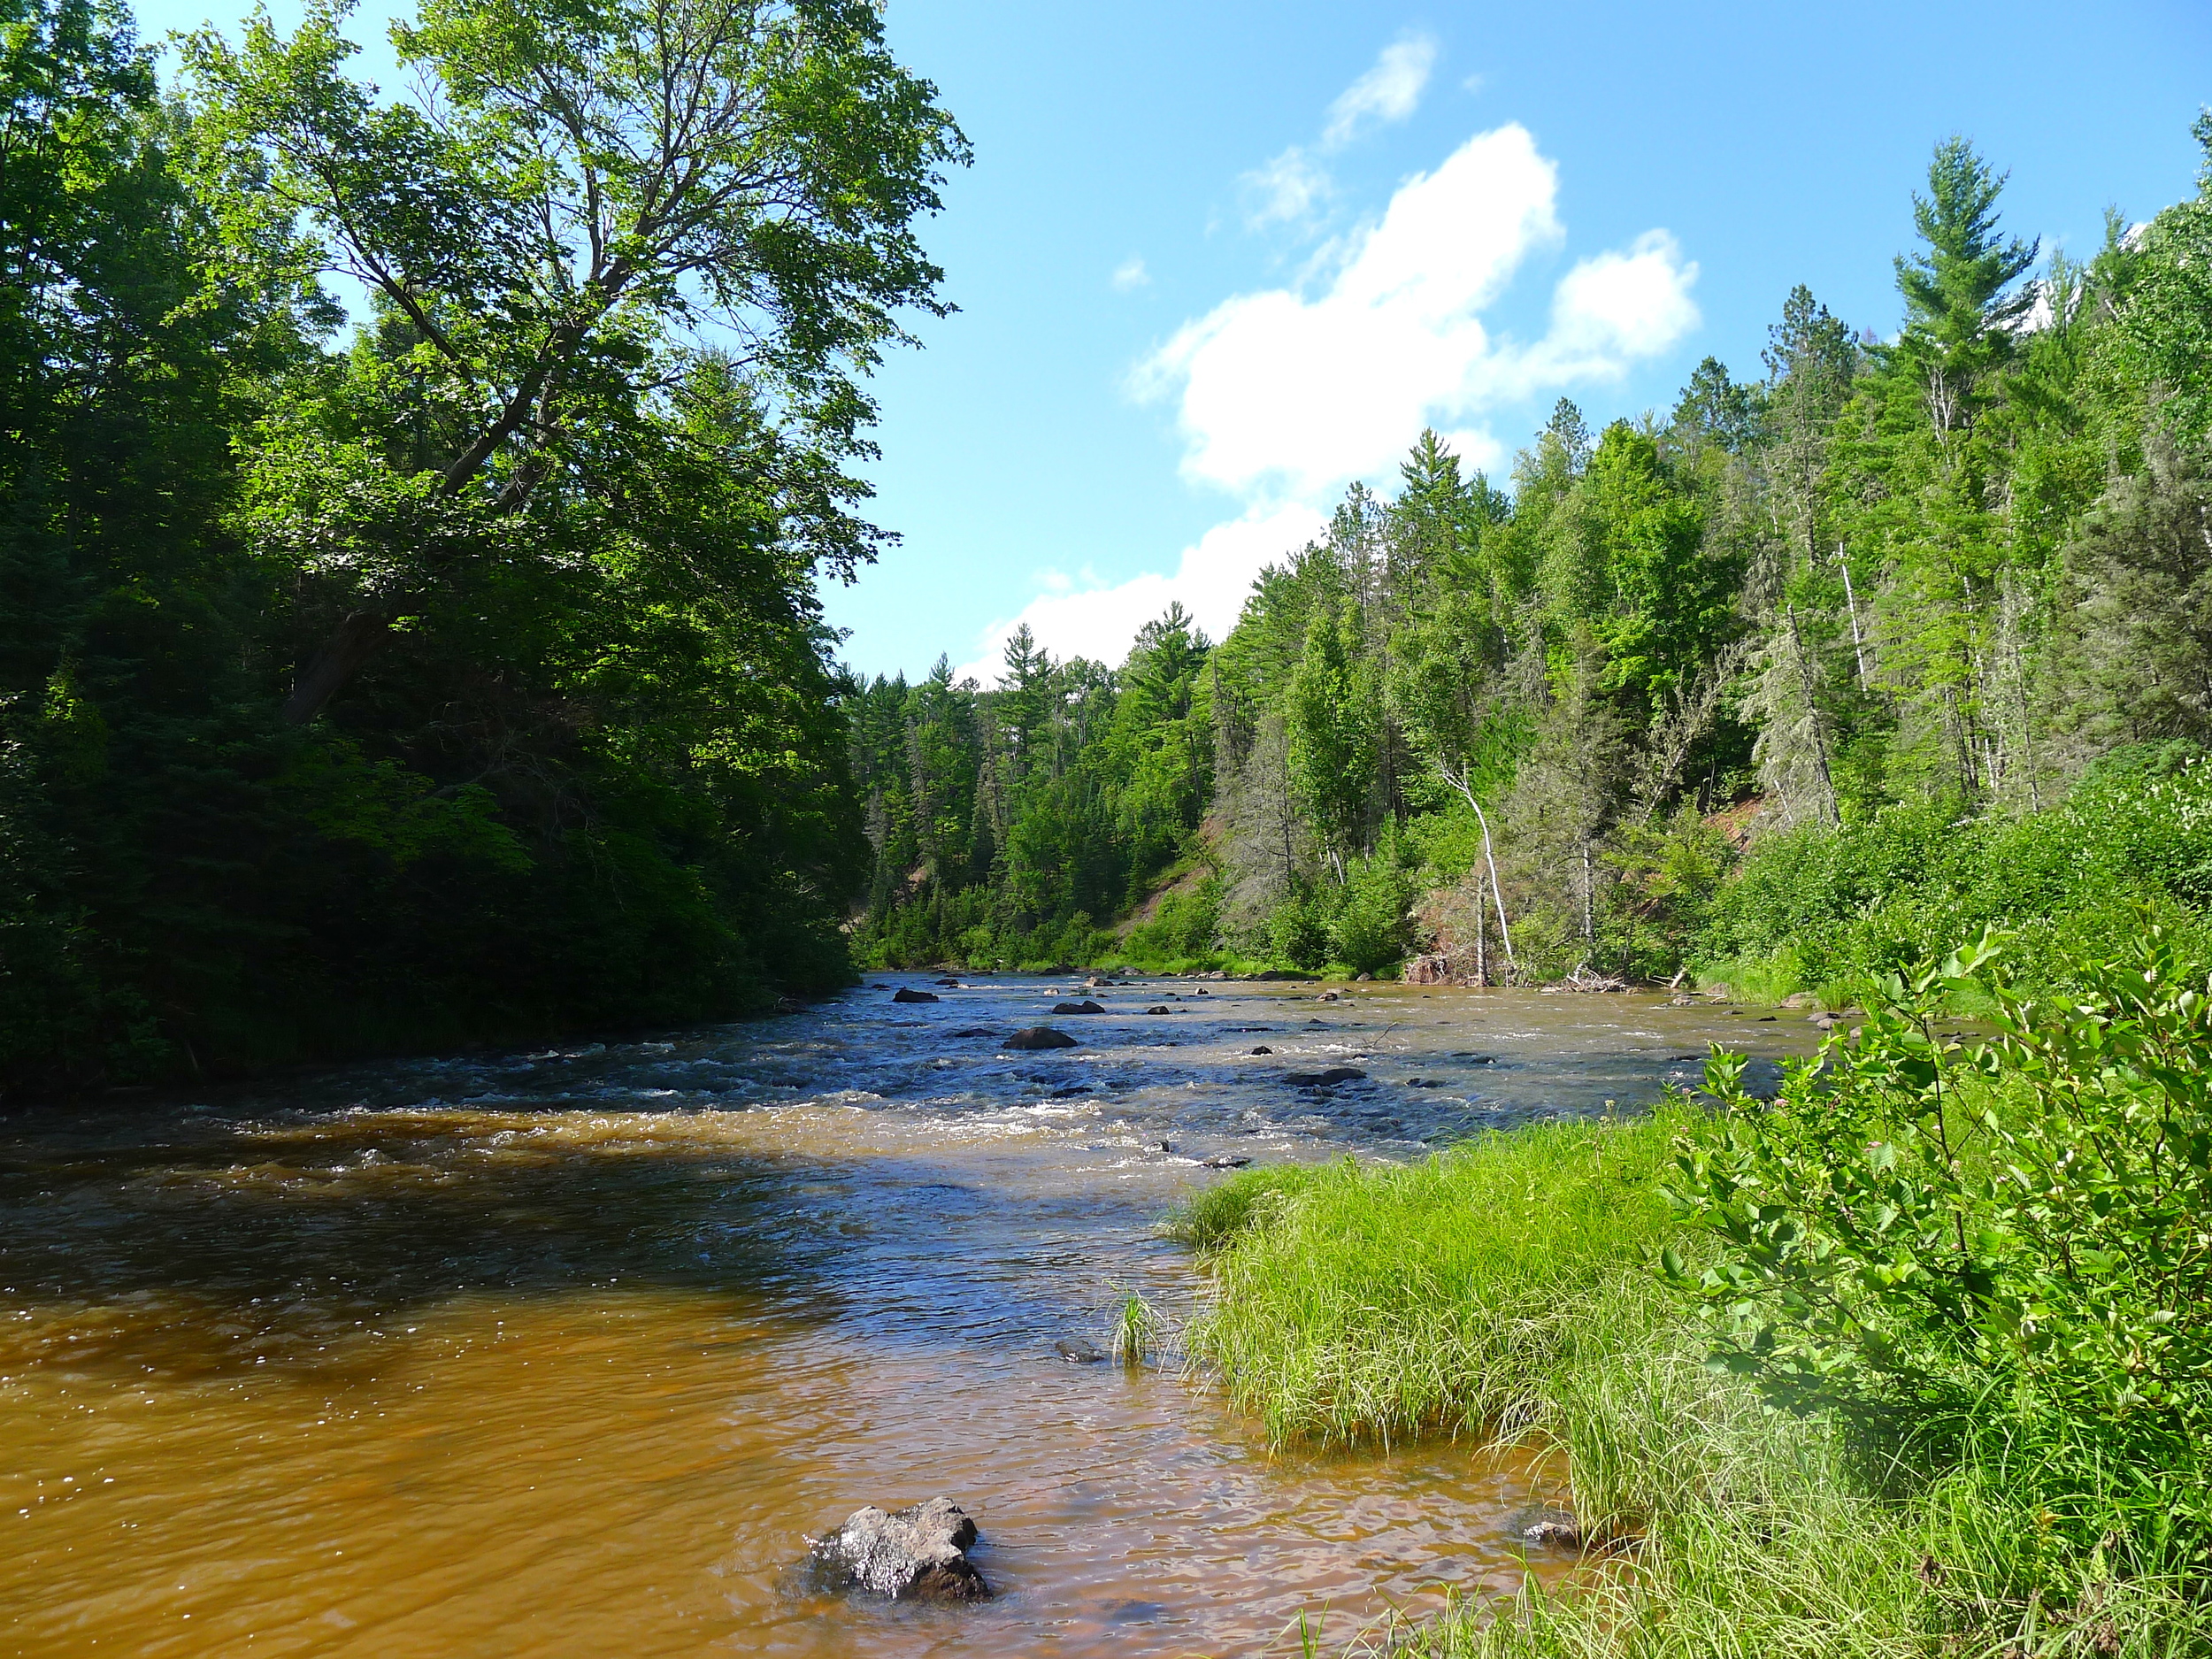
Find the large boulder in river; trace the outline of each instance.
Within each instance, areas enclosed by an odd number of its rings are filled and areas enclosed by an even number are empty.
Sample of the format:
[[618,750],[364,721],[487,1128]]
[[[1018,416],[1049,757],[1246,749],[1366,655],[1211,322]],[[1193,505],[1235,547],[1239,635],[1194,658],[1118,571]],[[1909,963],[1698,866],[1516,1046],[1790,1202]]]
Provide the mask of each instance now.
[[894,995],[892,1000],[896,1003],[936,1003],[941,999],[933,993],[918,990],[909,987],[901,987]]
[[1092,1000],[1087,999],[1079,1002],[1063,1002],[1055,1005],[1051,1012],[1056,1015],[1084,1015],[1102,1013],[1106,1011],[1103,1006]]
[[1038,1050],[1078,1047],[1077,1039],[1048,1026],[1040,1025],[1018,1032],[1007,1039],[1004,1046],[1010,1050]]
[[987,1600],[992,1594],[979,1569],[965,1553],[979,1536],[972,1520],[948,1497],[940,1496],[892,1513],[870,1505],[856,1511],[832,1533],[810,1543],[810,1558],[816,1586],[826,1590],[857,1588],[895,1600],[953,1602]]

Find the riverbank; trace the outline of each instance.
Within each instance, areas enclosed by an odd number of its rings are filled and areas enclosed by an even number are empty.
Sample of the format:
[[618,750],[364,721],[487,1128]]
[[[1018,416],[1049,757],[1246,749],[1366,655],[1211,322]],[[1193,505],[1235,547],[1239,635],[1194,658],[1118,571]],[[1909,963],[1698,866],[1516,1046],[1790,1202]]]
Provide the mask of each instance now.
[[[1827,1391],[1776,1409],[1785,1368],[1759,1362],[1752,1325],[1814,1352],[1816,1321],[1777,1316],[1776,1280],[1716,1214],[1680,1202],[1737,1147],[1797,1133],[1810,1117],[1787,1101],[1747,1120],[1678,1103],[1642,1120],[1541,1124],[1504,1131],[1409,1166],[1339,1164],[1250,1171],[1189,1202],[1171,1224],[1211,1272],[1216,1299],[1192,1323],[1187,1346],[1279,1444],[1397,1444],[1443,1436],[1563,1454],[1585,1560],[1566,1588],[1528,1587],[1388,1637],[1389,1651],[1441,1659],[1737,1654],[2176,1655],[2212,1652],[2206,1587],[2201,1478],[2189,1438],[2200,1379],[2170,1385],[2169,1409],[2075,1391],[2066,1359],[1960,1336],[1949,1375],[1931,1364],[1910,1387],[1886,1389],[1843,1341],[1820,1350]],[[1817,1233],[1822,1204],[1789,1187],[1778,1158],[1732,1213]],[[1916,1340],[1906,1313],[1888,1305],[1859,1317],[1900,1353]],[[1848,1129],[1817,1178],[1832,1195],[1849,1182]],[[2025,1054],[1990,1094],[2032,1102]],[[2141,1286],[2112,1285],[2108,1322],[2129,1326]],[[2202,1325],[2194,1305],[2152,1310],[2141,1329]],[[1865,1105],[1848,1083],[1818,1109],[1832,1124]],[[2033,1113],[2018,1106],[1992,1110],[2018,1146]],[[1897,1179],[1914,1178],[1911,1148],[1892,1126]],[[1790,1261],[1787,1228],[1765,1234],[1770,1263]],[[1850,1294],[1805,1278],[1801,1302]],[[2016,1242],[1994,1248],[2016,1274],[2028,1252]],[[1955,1148],[1968,1168],[1987,1162],[1987,1143]],[[2001,1278],[1985,1296],[1986,1324],[2008,1296]],[[1984,1391],[1962,1415],[1952,1383]],[[2202,1019],[2184,1011],[2185,1040],[2200,1041]],[[2172,1371],[2182,1363],[2171,1351],[2141,1367]],[[2065,1325],[2056,1294],[2046,1313],[2054,1332]]]

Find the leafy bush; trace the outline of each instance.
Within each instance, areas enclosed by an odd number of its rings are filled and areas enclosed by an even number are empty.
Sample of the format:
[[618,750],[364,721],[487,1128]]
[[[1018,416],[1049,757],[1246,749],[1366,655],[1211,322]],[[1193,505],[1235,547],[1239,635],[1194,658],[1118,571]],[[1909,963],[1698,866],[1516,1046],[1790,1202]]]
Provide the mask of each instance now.
[[2078,964],[2110,957],[2136,934],[2144,902],[2178,941],[2212,950],[2212,933],[2200,911],[2212,902],[2212,769],[2192,745],[2162,744],[2118,751],[2084,774],[2060,805],[2017,818],[1969,818],[1957,800],[1929,799],[1892,807],[1869,820],[1835,829],[1809,825],[1755,842],[1734,877],[1712,895],[1690,953],[1702,977],[1743,987],[1757,980],[1788,989],[1835,981],[1869,987],[1993,926],[2010,932],[2008,956],[2016,982],[2070,988]]
[[1208,956],[1217,949],[1225,887],[1219,875],[1211,875],[1189,890],[1171,892],[1163,897],[1151,920],[1131,929],[1125,942],[1125,953],[1140,960],[1149,962],[1176,962]]
[[1380,855],[1356,862],[1326,932],[1336,957],[1356,972],[1377,972],[1402,960],[1412,948],[1412,926],[1409,912],[1413,895],[1411,879],[1390,859]]
[[1277,907],[1268,919],[1268,941],[1276,956],[1295,968],[1310,971],[1320,968],[1327,962],[1331,947],[1330,923],[1333,918],[1328,888],[1305,888],[1294,892]]
[[[1670,1195],[1722,1245],[1714,1263],[1693,1277],[1671,1250],[1663,1264],[1715,1317],[1719,1362],[1754,1379],[1777,1404],[1834,1410],[1893,1455],[1938,1467],[2005,1455],[2042,1490],[2041,1525],[2078,1551],[2124,1549],[2142,1568],[2198,1554],[2212,1532],[2212,1494],[2203,1455],[2212,1442],[2212,1018],[2201,964],[2187,961],[2154,922],[2125,959],[2078,964],[2079,993],[2031,1000],[1991,971],[1999,946],[1992,939],[1888,983],[1855,1044],[1832,1040],[1820,1066],[1796,1068],[1770,1110],[1741,1094],[1740,1060],[1716,1053],[1707,1079],[1728,1114],[1711,1132],[1685,1138]],[[1944,1033],[1961,996],[1990,1012],[1998,1034],[1985,1042]]]

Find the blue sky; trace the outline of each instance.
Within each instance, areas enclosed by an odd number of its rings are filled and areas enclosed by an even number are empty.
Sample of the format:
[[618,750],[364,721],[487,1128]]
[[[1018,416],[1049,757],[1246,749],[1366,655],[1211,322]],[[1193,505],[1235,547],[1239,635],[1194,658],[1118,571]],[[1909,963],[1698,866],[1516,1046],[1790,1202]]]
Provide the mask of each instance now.
[[[2197,0],[1927,4],[1414,5],[1125,1],[1110,7],[890,0],[887,28],[900,57],[934,81],[977,150],[926,234],[959,313],[916,326],[926,346],[885,365],[873,517],[904,540],[826,603],[861,671],[924,672],[939,655],[982,669],[1013,622],[1026,618],[1051,649],[1118,660],[1135,626],[1177,597],[1219,633],[1259,565],[1294,548],[1353,477],[1384,485],[1424,423],[1452,434],[1469,460],[1502,471],[1563,393],[1597,421],[1670,406],[1694,364],[1710,352],[1747,377],[1788,287],[1801,280],[1854,326],[1895,328],[1892,256],[1911,245],[1910,198],[1938,138],[1961,130],[2012,176],[2003,205],[2009,229],[2091,252],[2108,204],[2136,220],[2192,192],[2199,156],[2188,127],[2212,92],[2212,8]],[[207,0],[163,0],[140,12],[150,36],[208,15]],[[380,34],[381,6],[369,7],[357,38]]]
[[[876,514],[906,540],[828,604],[854,665],[872,672],[990,661],[997,629],[1025,612],[1056,649],[1118,658],[1132,626],[1172,595],[1225,626],[1257,558],[1285,550],[1342,485],[1310,450],[1356,428],[1335,470],[1382,483],[1423,421],[1481,434],[1509,459],[1564,392],[1598,419],[1670,406],[1692,366],[1709,351],[1747,375],[1790,284],[1803,280],[1841,317],[1886,334],[1898,320],[1890,259],[1910,242],[1910,196],[1938,138],[1963,130],[2011,177],[2005,217],[2016,232],[2092,249],[2108,203],[2139,219],[2193,189],[2193,116],[2212,95],[2212,7],[2147,0],[2079,4],[1586,4],[1570,6],[1127,4],[1079,7],[891,1],[887,28],[901,56],[935,81],[977,148],[930,236],[961,314],[920,330],[928,346],[886,368]],[[1256,328],[1249,398],[1214,383],[1194,426],[1188,380],[1156,371],[1147,400],[1131,384],[1182,329],[1243,296],[1326,301],[1335,275],[1415,175],[1434,176],[1471,140],[1517,124],[1555,173],[1555,236],[1532,236],[1498,293],[1446,311],[1437,333],[1478,318],[1493,350],[1544,341],[1562,278],[1656,231],[1671,237],[1692,308],[1585,364],[1473,376],[1488,392],[1409,411],[1441,378],[1404,374],[1430,317],[1364,342],[1361,324]],[[1331,107],[1397,44],[1428,55],[1409,108],[1376,107],[1330,144]],[[1293,150],[1327,186],[1310,214],[1255,224],[1268,192],[1253,178]],[[1473,257],[1448,235],[1408,247],[1382,280],[1448,282]],[[1473,177],[1435,215],[1464,225],[1498,210]],[[1239,476],[1271,444],[1291,472]],[[1482,157],[1493,180],[1515,159],[1503,143]],[[1117,288],[1113,274],[1134,258],[1148,280]]]

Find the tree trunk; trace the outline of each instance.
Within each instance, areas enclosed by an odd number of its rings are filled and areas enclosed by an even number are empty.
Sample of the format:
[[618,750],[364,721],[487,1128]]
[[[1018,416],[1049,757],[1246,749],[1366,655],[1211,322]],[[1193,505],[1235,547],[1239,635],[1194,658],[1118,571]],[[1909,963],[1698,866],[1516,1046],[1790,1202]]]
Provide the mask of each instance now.
[[1824,817],[1829,823],[1839,824],[1839,809],[1836,799],[1822,715],[1816,700],[1807,650],[1793,605],[1786,608],[1801,688],[1807,704],[1808,718],[1813,734],[1820,777],[1824,792]]
[[1476,962],[1475,984],[1486,987],[1490,983],[1487,963],[1485,907],[1485,878],[1478,872],[1475,912],[1476,944]]
[[1845,545],[1839,542],[1838,551],[1839,563],[1846,589],[1847,606],[1851,624],[1858,681],[1862,691],[1869,690],[1869,679],[1865,663],[1863,637],[1855,609],[1855,599],[1852,586]]
[[281,712],[286,723],[301,726],[312,721],[336,692],[343,687],[388,639],[394,618],[389,611],[364,609],[348,614],[306,669],[298,677]]
[[[449,499],[471,485],[505,442],[522,428],[534,407],[558,384],[557,365],[580,344],[588,328],[586,323],[570,323],[555,329],[541,352],[538,363],[526,374],[498,415],[442,472],[437,494]],[[365,609],[348,614],[298,680],[282,710],[282,718],[295,726],[309,724],[386,641],[396,611]],[[495,505],[502,517],[521,510],[541,476],[540,469],[527,464],[517,470]],[[603,309],[611,308],[623,284],[619,280],[603,296]],[[443,560],[433,558],[434,572]]]

